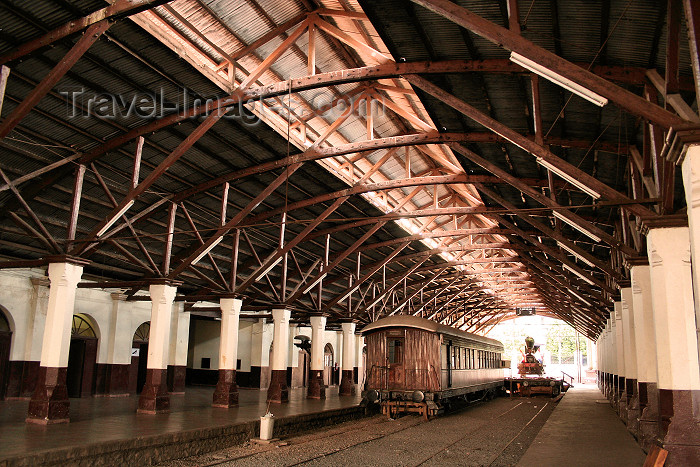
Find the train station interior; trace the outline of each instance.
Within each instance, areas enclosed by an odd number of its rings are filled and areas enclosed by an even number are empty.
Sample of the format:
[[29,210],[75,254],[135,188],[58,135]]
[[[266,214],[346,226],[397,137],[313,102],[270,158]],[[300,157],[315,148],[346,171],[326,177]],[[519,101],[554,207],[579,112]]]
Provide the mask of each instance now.
[[[658,465],[700,465],[700,1],[687,0],[0,0],[0,465],[153,465],[198,456],[185,465],[228,465],[210,453],[225,449],[242,465],[322,465],[370,464],[385,465],[639,465],[653,455]],[[503,383],[517,368],[503,329],[536,316],[575,334],[579,375],[547,396],[517,397]],[[301,436],[321,454],[309,454],[290,441],[287,451],[247,446],[262,433],[266,415],[274,416],[274,439]],[[384,458],[390,437],[415,435],[415,458]],[[333,450],[306,432],[342,430],[346,423],[353,435],[338,433]],[[393,408],[412,404],[423,414],[394,417]],[[390,421],[367,415],[380,401]],[[400,384],[408,400],[389,403]],[[468,405],[448,415],[455,399]]]

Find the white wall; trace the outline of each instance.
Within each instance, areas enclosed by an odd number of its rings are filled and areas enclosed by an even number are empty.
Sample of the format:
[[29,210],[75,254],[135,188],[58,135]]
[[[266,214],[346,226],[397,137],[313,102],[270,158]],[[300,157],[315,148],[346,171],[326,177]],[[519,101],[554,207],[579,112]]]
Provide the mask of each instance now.
[[210,370],[218,370],[219,341],[221,328],[220,321],[194,320],[193,327],[193,340],[189,365],[195,369],[202,369],[201,362],[201,358],[210,358]]
[[[44,269],[13,269],[0,271],[0,305],[6,309],[11,328],[13,332],[10,360],[40,361],[41,350],[48,300],[49,282]],[[74,314],[81,314],[86,316],[98,337],[97,363],[129,364],[131,360],[131,348],[134,333],[141,324],[151,319],[151,305],[149,301],[124,301],[125,297],[98,289],[77,289]],[[176,302],[173,307],[173,312],[178,314],[171,330],[171,364],[184,365],[187,359],[187,347],[189,328],[189,313],[182,313],[183,305]]]

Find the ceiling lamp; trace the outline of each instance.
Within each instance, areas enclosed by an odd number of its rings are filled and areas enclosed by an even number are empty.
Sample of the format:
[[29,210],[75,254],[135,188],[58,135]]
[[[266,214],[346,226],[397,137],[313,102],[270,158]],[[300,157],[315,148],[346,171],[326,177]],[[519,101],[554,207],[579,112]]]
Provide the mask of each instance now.
[[557,167],[550,162],[546,160],[541,157],[536,158],[537,163],[560,177],[577,188],[590,196],[595,199],[599,199],[602,195],[596,191],[565,172],[561,169]]
[[511,52],[510,60],[516,64],[554,83],[575,94],[600,107],[602,107],[608,103],[608,99],[595,93],[588,89],[553,71],[515,52]]
[[558,211],[554,210],[553,209],[552,213],[555,217],[566,223],[578,231],[582,233],[590,238],[596,242],[601,242],[602,240],[601,238],[589,230],[580,225],[567,217]]

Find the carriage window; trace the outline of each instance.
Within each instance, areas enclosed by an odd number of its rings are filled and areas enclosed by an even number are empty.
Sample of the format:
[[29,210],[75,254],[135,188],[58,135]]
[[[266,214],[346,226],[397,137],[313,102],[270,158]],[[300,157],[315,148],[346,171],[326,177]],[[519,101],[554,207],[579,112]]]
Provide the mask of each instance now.
[[464,369],[468,369],[468,359],[467,357],[468,349],[464,348],[462,350],[462,368]]
[[462,348],[457,347],[456,350],[457,365],[456,368],[458,369],[462,369],[461,349]]
[[399,364],[403,362],[403,355],[404,339],[388,339],[388,360],[390,364]]

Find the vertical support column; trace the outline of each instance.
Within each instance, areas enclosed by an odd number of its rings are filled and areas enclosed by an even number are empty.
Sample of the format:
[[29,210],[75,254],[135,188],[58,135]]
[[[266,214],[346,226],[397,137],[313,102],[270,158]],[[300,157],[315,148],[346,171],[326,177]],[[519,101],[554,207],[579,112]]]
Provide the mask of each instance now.
[[608,398],[614,405],[615,387],[616,374],[615,363],[615,337],[614,318],[608,318],[607,323],[607,342],[608,344],[606,350],[607,369],[608,375],[607,392]]
[[627,404],[625,388],[626,372],[624,350],[624,332],[622,318],[622,302],[619,300],[614,302],[614,316],[615,338],[616,347],[615,350],[615,363],[617,379],[615,391],[616,409],[619,416],[626,421],[626,404]]
[[311,316],[310,321],[312,330],[311,343],[311,354],[309,384],[307,397],[311,399],[325,399],[326,395],[326,388],[323,382],[324,360],[324,336],[327,317],[323,316]]
[[139,399],[138,408],[139,413],[153,414],[168,412],[170,405],[170,398],[167,385],[167,369],[170,353],[170,343],[173,302],[178,288],[165,284],[152,284],[149,289],[152,304],[147,365],[147,373],[146,380]]
[[691,257],[693,266],[691,270],[693,277],[694,302],[695,314],[697,326],[696,339],[698,343],[698,352],[700,355],[700,145],[688,146],[687,151],[682,163],[682,175],[687,207],[688,224],[690,231],[690,245]]
[[112,307],[110,314],[110,321],[109,334],[107,338],[108,357],[103,374],[103,388],[98,384],[96,388],[96,394],[104,394],[112,397],[129,395],[129,377],[131,340],[131,336],[124,333],[124,329],[131,329],[131,304],[126,301],[127,296],[119,293],[111,293]]
[[623,389],[626,401],[626,415],[623,419],[627,426],[628,430],[636,436],[638,429],[638,425],[639,407],[637,389],[637,363],[636,344],[635,327],[633,306],[633,293],[631,287],[620,288],[622,300],[622,314],[623,340],[625,364],[625,386]]
[[606,354],[608,378],[607,388],[607,396],[614,407],[616,382],[615,355],[615,328],[614,311],[612,317],[613,318],[608,318],[606,327],[607,333],[607,343]]
[[598,369],[597,374],[597,380],[598,386],[600,391],[605,395],[605,334],[605,329],[603,329],[600,334],[596,342],[597,364]]
[[656,341],[654,332],[650,272],[650,267],[640,262],[630,268],[632,287],[632,293],[637,360],[638,392],[639,403],[638,434],[637,438],[644,449],[648,451],[655,442],[658,431],[658,389],[657,382]]
[[356,324],[353,322],[344,322],[341,324],[343,337],[342,364],[342,373],[339,391],[339,395],[355,395],[355,387],[353,379],[353,371],[355,364],[355,332]]
[[700,366],[697,349],[698,345],[691,269],[689,228],[685,227],[654,228],[649,231],[647,239],[651,269],[652,299],[657,353],[660,429],[659,437],[664,448],[669,451],[668,465],[700,465],[700,459],[700,415],[698,408],[700,397]]
[[44,331],[38,379],[29,404],[27,422],[40,424],[69,423],[69,402],[66,383],[72,321],[77,285],[82,275],[83,265],[65,262],[49,264],[48,273],[50,282],[48,306]]
[[213,407],[229,408],[238,405],[238,393],[236,381],[237,354],[240,313],[242,300],[234,298],[221,298],[220,302],[221,314],[222,312],[219,353],[219,376],[216,388],[213,395]]
[[170,394],[184,395],[188,352],[189,334],[190,314],[184,312],[184,302],[176,302],[172,308],[172,315],[170,337],[170,353],[169,362],[167,370],[167,382],[168,390]]
[[291,315],[291,311],[287,309],[276,309],[272,311],[274,324],[273,339],[273,349],[271,365],[271,379],[267,394],[267,401],[277,403],[289,402],[289,398],[287,382],[287,368],[289,343],[289,322]]

